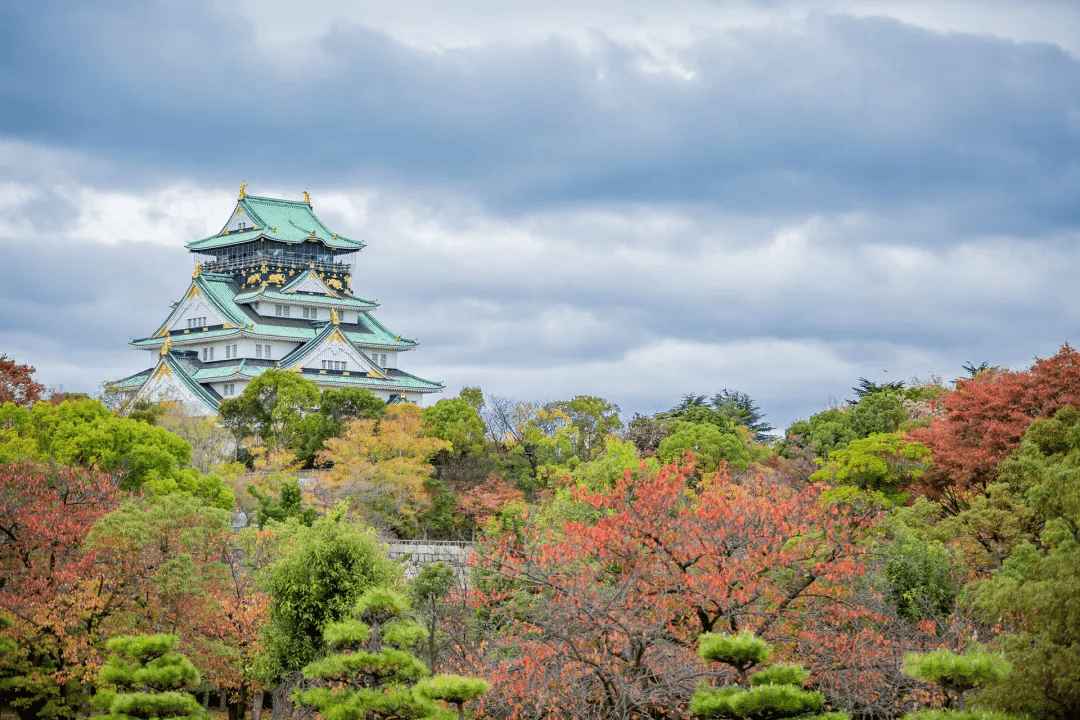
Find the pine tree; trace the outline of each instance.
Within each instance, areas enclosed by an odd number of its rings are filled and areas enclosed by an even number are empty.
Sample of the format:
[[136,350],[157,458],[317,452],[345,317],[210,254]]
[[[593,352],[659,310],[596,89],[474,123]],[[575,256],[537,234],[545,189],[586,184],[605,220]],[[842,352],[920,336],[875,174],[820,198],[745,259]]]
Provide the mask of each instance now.
[[963,654],[959,654],[943,649],[927,653],[908,653],[905,657],[902,671],[912,677],[936,684],[946,693],[947,704],[951,704],[954,694],[959,711],[966,711],[965,692],[1002,680],[1012,669],[1011,664],[1000,657],[976,647]]
[[185,656],[174,651],[179,641],[176,635],[160,634],[145,636],[118,636],[108,641],[106,647],[112,653],[99,675],[101,687],[92,699],[93,704],[106,712],[96,720],[148,720],[152,718],[167,719],[203,716],[203,708],[189,691],[195,689],[200,681],[199,673]]
[[407,616],[409,605],[403,594],[387,588],[372,588],[360,596],[351,619],[328,624],[323,633],[326,643],[333,653],[306,666],[303,671],[307,677],[322,680],[326,685],[294,694],[295,701],[313,706],[328,720],[402,720],[445,717],[447,713],[434,700],[443,700],[457,705],[459,720],[463,715],[463,704],[487,691],[487,686],[481,680],[451,676],[428,677],[428,667],[410,652],[427,637],[427,631]]
[[767,663],[770,655],[768,645],[751,633],[743,632],[736,635],[713,633],[702,634],[699,639],[699,653],[704,659],[729,665],[737,672],[742,685],[728,685],[716,688],[700,684],[691,701],[691,710],[698,716],[708,718],[742,718],[753,720],[792,718],[830,720],[850,720],[846,713],[820,713],[825,702],[821,692],[802,690],[809,674],[800,664],[775,664],[748,675],[750,668]]

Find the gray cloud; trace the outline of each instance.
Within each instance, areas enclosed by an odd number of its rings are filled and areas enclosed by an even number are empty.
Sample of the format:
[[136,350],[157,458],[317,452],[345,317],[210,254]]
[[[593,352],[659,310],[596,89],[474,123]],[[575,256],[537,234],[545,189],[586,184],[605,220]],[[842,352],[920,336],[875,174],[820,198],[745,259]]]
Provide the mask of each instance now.
[[14,29],[15,42],[0,53],[0,210],[0,244],[8,261],[0,271],[0,349],[37,366],[42,380],[79,391],[144,368],[151,358],[126,349],[127,338],[150,333],[185,288],[192,263],[181,246],[224,220],[241,177],[260,195],[314,193],[317,212],[336,230],[370,243],[357,264],[356,291],[381,300],[380,320],[423,345],[404,367],[457,387],[478,384],[497,394],[540,399],[587,393],[608,396],[629,412],[669,408],[684,392],[736,387],[755,397],[778,427],[845,396],[856,378],[903,379],[934,370],[952,378],[965,360],[1023,366],[1071,338],[1080,319],[1072,294],[1080,228],[1075,188],[1080,177],[1080,61],[1055,46],[931,31],[887,19],[812,13],[806,21],[705,33],[671,52],[679,67],[663,66],[645,45],[596,32],[588,49],[564,39],[422,51],[379,31],[342,22],[315,40],[268,47],[244,18],[204,5],[102,3],[0,7],[0,25]]

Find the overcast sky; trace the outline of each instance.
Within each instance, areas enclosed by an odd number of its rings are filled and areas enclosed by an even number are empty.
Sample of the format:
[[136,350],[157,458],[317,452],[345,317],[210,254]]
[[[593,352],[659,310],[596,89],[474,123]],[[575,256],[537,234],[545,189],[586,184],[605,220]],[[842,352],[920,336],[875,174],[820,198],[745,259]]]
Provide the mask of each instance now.
[[402,368],[445,383],[450,397],[466,384],[519,399],[552,400],[587,394],[607,397],[629,414],[671,408],[684,393],[748,392],[778,429],[846,397],[860,375],[879,382],[927,375],[960,376],[965,361],[1023,367],[1080,337],[1080,5],[1073,0],[873,1],[573,0],[537,3],[500,0],[131,2],[0,3],[0,333],[0,351],[35,366],[45,385],[84,392],[149,366],[153,358],[126,346],[129,338],[149,335],[188,286],[193,263],[183,244],[221,229],[245,179],[252,194],[299,199],[310,189],[316,211],[335,232],[366,241],[353,284],[357,294],[379,299],[381,322],[421,343]]

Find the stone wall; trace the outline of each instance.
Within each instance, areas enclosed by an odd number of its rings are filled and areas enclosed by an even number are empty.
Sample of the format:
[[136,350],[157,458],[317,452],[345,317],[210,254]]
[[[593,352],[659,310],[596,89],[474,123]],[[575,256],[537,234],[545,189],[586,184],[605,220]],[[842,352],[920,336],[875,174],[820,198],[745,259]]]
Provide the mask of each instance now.
[[405,568],[406,577],[410,579],[416,576],[421,566],[441,562],[448,563],[459,576],[465,576],[468,558],[472,551],[472,543],[461,541],[399,540],[394,540],[384,540],[387,545],[387,556],[392,559],[401,559]]

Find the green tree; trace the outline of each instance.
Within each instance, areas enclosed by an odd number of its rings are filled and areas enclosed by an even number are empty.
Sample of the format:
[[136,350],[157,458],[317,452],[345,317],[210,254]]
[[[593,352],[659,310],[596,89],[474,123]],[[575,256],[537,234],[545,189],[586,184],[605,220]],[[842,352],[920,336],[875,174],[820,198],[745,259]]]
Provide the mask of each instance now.
[[954,653],[944,648],[928,653],[909,653],[904,657],[903,672],[911,677],[938,685],[946,695],[946,706],[951,705],[954,698],[961,712],[966,711],[965,692],[1000,681],[1011,672],[1012,667],[1009,662],[978,647],[975,647],[962,654]]
[[466,399],[460,397],[439,400],[436,404],[423,409],[421,413],[425,428],[430,435],[450,443],[450,447],[446,452],[457,457],[476,456],[482,455],[486,450],[485,427],[475,406]]
[[99,675],[100,687],[91,702],[103,711],[102,720],[146,720],[161,718],[201,717],[204,710],[189,691],[196,689],[200,681],[199,673],[185,656],[175,651],[179,641],[176,635],[161,634],[146,636],[120,636],[107,641],[107,649],[112,653]]
[[931,451],[922,444],[891,433],[875,433],[864,438],[851,441],[844,449],[835,451],[817,472],[811,475],[810,479],[857,486],[867,489],[881,492],[893,501],[900,500],[899,493],[914,480],[922,476],[930,462]]
[[618,406],[602,398],[585,395],[579,395],[570,400],[549,403],[548,409],[557,409],[568,417],[571,425],[575,430],[572,452],[583,463],[595,458],[604,448],[604,437],[622,428],[623,424],[618,415],[620,410]]
[[304,667],[305,676],[325,682],[325,686],[297,693],[295,697],[298,701],[315,707],[330,720],[407,720],[411,718],[436,718],[443,714],[434,699],[443,699],[458,705],[460,719],[462,704],[487,690],[483,681],[451,676],[429,679],[423,686],[417,683],[429,675],[428,669],[410,650],[426,638],[426,630],[408,617],[409,606],[404,596],[389,588],[372,588],[360,596],[350,618],[327,625],[324,634],[325,644],[335,652]]
[[699,638],[699,653],[703,659],[728,665],[736,671],[741,684],[714,688],[705,683],[700,684],[691,701],[691,711],[702,718],[740,718],[768,720],[786,718],[829,718],[833,720],[848,720],[849,716],[843,713],[820,714],[825,702],[822,693],[801,689],[810,675],[802,666],[793,664],[780,664],[768,666],[752,674],[748,674],[749,669],[767,663],[770,654],[766,642],[749,633],[743,632],[736,635],[713,633],[702,634]]
[[226,425],[238,435],[237,440],[242,441],[243,433],[256,432],[263,443],[273,448],[293,446],[300,421],[318,407],[320,392],[316,383],[303,377],[297,373],[275,369],[268,369],[249,383],[238,397],[224,400],[219,407],[219,413]]
[[994,642],[1015,668],[1005,681],[985,693],[987,703],[1006,711],[1025,712],[1044,718],[1068,718],[1080,704],[1080,414],[1071,406],[1064,406],[1050,419],[1035,420],[1029,427],[1014,462],[1019,476],[1014,482],[1030,487],[1025,496],[1031,509],[1045,524],[1035,541],[1024,540],[1018,543],[997,573],[975,589],[974,605],[985,620],[1004,624],[1007,631]]
[[696,469],[702,473],[715,472],[722,461],[727,461],[731,466],[741,469],[746,469],[751,458],[748,446],[736,432],[723,432],[713,424],[699,424],[677,420],[672,424],[673,432],[660,443],[656,456],[662,463],[669,464],[678,460],[686,451],[693,451],[696,462]]
[[127,418],[114,416],[98,400],[64,401],[58,405],[40,401],[29,409],[8,403],[0,408],[0,463],[9,463],[21,460],[49,461],[70,466],[92,467],[109,474],[122,477],[121,487],[126,490],[148,489],[152,494],[162,495],[174,492],[201,497],[220,507],[232,508],[233,495],[217,475],[203,475],[189,466],[192,448],[187,441],[163,428]]
[[260,529],[272,522],[283,522],[293,517],[301,524],[308,527],[312,525],[318,515],[313,507],[304,507],[302,493],[298,480],[293,478],[282,483],[279,492],[279,498],[275,499],[251,484],[247,487],[248,492],[258,501],[259,505],[255,512],[255,522]]
[[759,408],[748,394],[738,391],[725,388],[713,396],[711,400],[712,406],[731,420],[735,425],[745,427],[753,434],[756,441],[760,443],[766,442],[771,438],[769,434],[774,428],[766,422]]
[[315,658],[324,648],[322,631],[326,625],[343,619],[365,589],[392,583],[400,573],[398,567],[386,558],[380,543],[372,533],[346,521],[341,510],[315,521],[311,527],[296,526],[292,535],[284,538],[289,550],[268,568],[264,587],[272,599],[270,610],[270,633],[265,674],[275,679],[285,672],[298,670]]

